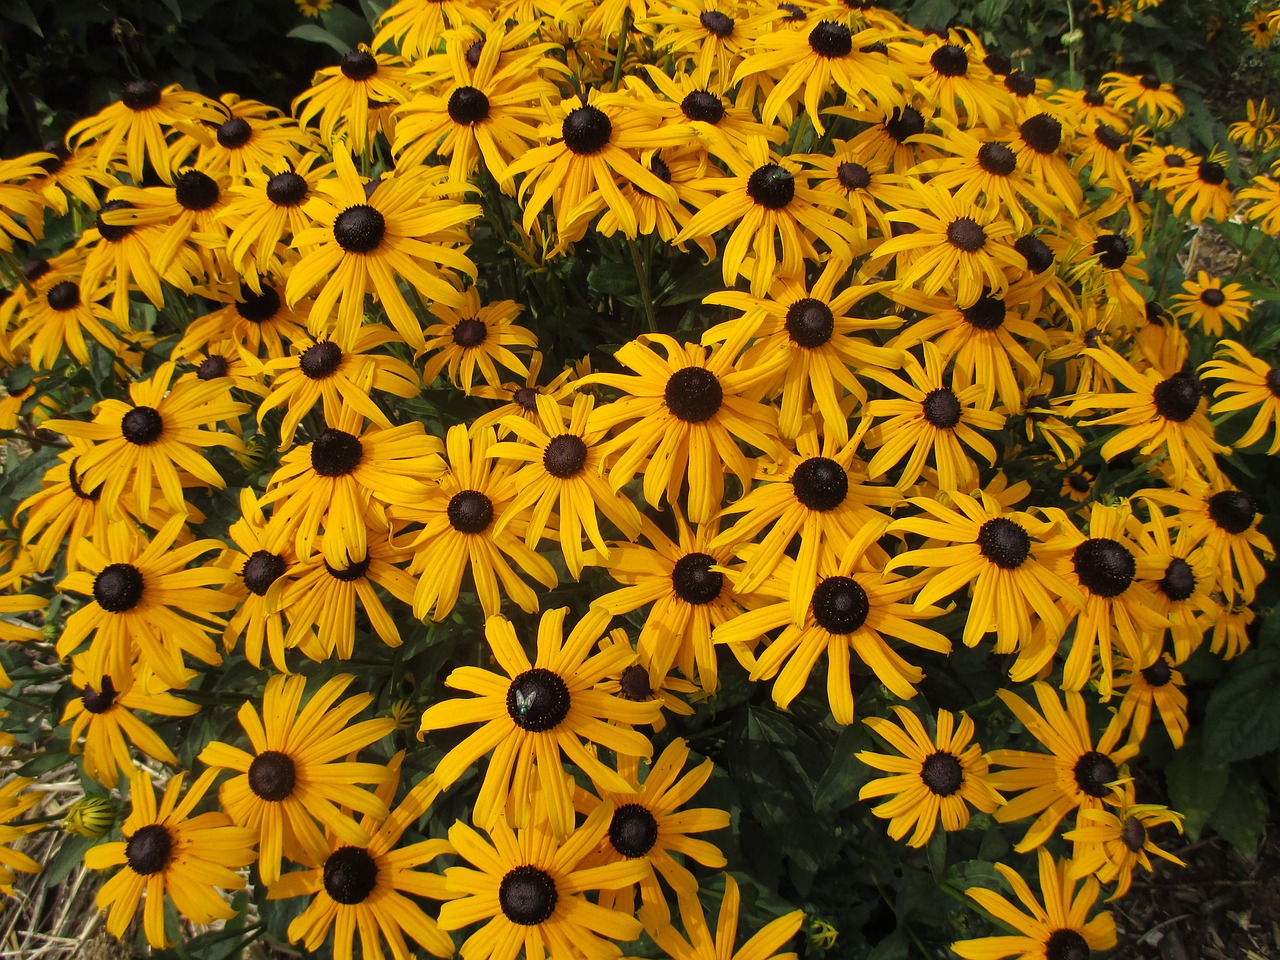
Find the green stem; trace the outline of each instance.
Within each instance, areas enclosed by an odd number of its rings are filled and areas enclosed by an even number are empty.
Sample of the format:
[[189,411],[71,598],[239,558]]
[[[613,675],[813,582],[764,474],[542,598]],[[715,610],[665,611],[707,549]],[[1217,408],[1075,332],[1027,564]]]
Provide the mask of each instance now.
[[[47,440],[18,431],[6,430],[0,430],[0,440],[19,440],[32,445],[53,447],[64,449],[70,446],[65,442]],[[0,690],[0,697],[9,695]]]
[[23,286],[29,296],[36,296],[36,290],[24,272],[21,265],[11,251],[0,251],[0,259],[5,265],[15,281]]
[[611,90],[616,92],[619,86],[623,71],[623,65],[627,48],[630,30],[632,23],[632,14],[629,8],[624,13],[624,19],[617,52],[617,56],[611,82]]
[[648,263],[642,254],[636,241],[632,238],[628,238],[627,243],[630,251],[634,269],[639,285],[644,308],[646,327],[647,333],[657,333],[656,317],[652,298]]

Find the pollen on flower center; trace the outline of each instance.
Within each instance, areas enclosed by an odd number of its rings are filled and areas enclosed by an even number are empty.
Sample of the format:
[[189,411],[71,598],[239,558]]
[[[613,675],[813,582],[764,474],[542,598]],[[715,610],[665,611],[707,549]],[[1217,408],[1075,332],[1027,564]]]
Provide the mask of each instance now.
[[936,72],[942,76],[951,77],[964,76],[968,69],[968,58],[964,49],[958,45],[948,43],[937,48],[930,57],[930,62]]
[[615,811],[608,830],[608,840],[615,851],[627,859],[636,859],[644,856],[653,848],[658,838],[658,825],[653,813],[641,804],[631,803],[619,806]]
[[246,287],[242,287],[241,292],[242,300],[235,302],[235,310],[240,317],[252,323],[260,324],[274,317],[281,307],[281,299],[277,291],[269,285],[264,284],[259,294]]
[[160,824],[149,824],[138,829],[126,842],[125,855],[128,866],[136,873],[143,876],[149,876],[163,871],[170,861],[173,847],[173,839],[168,829]]
[[1114,781],[1118,775],[1117,767],[1110,757],[1100,752],[1091,750],[1083,754],[1076,763],[1073,769],[1073,774],[1079,788],[1088,795],[1100,799],[1106,797],[1110,792],[1107,785]]
[[378,72],[378,63],[375,57],[367,51],[357,50],[346,53],[340,60],[340,71],[349,79],[356,81],[367,80]]
[[846,499],[849,488],[848,475],[838,462],[827,457],[815,456],[805,460],[794,470],[791,481],[796,499],[807,508],[820,512],[827,512],[836,508]]
[[154,107],[159,103],[161,95],[161,89],[155,82],[147,80],[134,80],[125,84],[122,91],[122,101],[126,107],[137,112]]
[[720,39],[725,39],[732,35],[735,27],[734,20],[722,12],[713,10],[707,10],[700,14],[699,21],[704,28],[714,36]]
[[308,186],[306,180],[300,175],[291,171],[273,175],[266,185],[266,193],[269,201],[278,206],[287,207],[297,206],[307,198],[308,192]]
[[312,380],[321,380],[333,375],[339,367],[343,358],[343,352],[335,342],[326,340],[318,342],[307,348],[299,358],[299,368],[303,375]]
[[257,550],[248,558],[241,572],[242,579],[246,587],[256,596],[264,596],[272,584],[285,573],[286,565],[283,556],[266,550]]
[[1248,530],[1257,514],[1257,505],[1251,497],[1239,491],[1225,490],[1214,494],[1208,498],[1207,504],[1210,517],[1217,526],[1229,534],[1238,535]]
[[1157,584],[1161,592],[1169,599],[1176,602],[1186,600],[1194,593],[1196,586],[1196,579],[1192,569],[1185,559],[1176,557],[1171,559],[1162,578]]
[[959,424],[962,417],[962,408],[958,398],[951,389],[944,387],[930,391],[925,397],[922,403],[923,417],[929,424],[939,429],[952,429]]
[[593,155],[603,149],[608,143],[612,134],[612,123],[607,115],[595,106],[585,105],[574,109],[567,115],[562,125],[562,138],[567,148],[576,155],[585,156]]
[[98,715],[105,713],[115,705],[117,697],[117,693],[109,676],[103,676],[100,689],[96,690],[90,686],[86,686],[82,692],[81,699],[84,709],[93,714]]
[[963,771],[958,759],[952,753],[945,751],[936,751],[924,759],[920,774],[925,785],[935,794],[942,797],[949,797],[956,793],[963,786]]
[[1047,114],[1038,114],[1023,122],[1019,128],[1022,140],[1036,153],[1047,155],[1054,153],[1061,144],[1062,126],[1058,120]]
[[286,754],[273,750],[267,750],[256,755],[249,768],[247,776],[250,789],[260,799],[270,802],[280,802],[293,794],[296,783],[296,769],[294,761]]
[[564,434],[551,439],[544,451],[543,464],[548,473],[559,479],[568,479],[580,473],[585,465],[588,452],[586,444],[580,437],[570,434]]
[[989,142],[982,144],[977,153],[978,165],[987,173],[997,176],[1008,176],[1013,173],[1016,167],[1016,155],[1007,145],[997,142]]
[[220,146],[229,149],[234,149],[244,146],[252,136],[253,130],[248,121],[240,117],[232,117],[217,128],[216,138]]
[[450,118],[459,125],[473,125],[488,118],[490,111],[490,101],[484,92],[472,86],[460,86],[451,93],[447,103],[447,111]]
[[50,308],[60,312],[70,310],[80,305],[81,301],[79,286],[73,281],[60,281],[50,289],[46,295],[46,299]]
[[366,849],[352,846],[343,846],[329,855],[324,864],[323,873],[323,882],[326,893],[339,904],[352,905],[361,903],[369,897],[377,886],[378,867],[376,862]]
[[784,208],[795,198],[795,179],[794,174],[777,164],[769,163],[756,168],[748,178],[746,189],[748,196],[756,203],[769,209],[777,210]]
[[488,332],[486,324],[481,320],[474,318],[469,318],[459,321],[452,330],[452,337],[455,344],[466,349],[478,347],[486,341]]
[[347,252],[366,254],[376,250],[382,242],[386,231],[386,222],[382,213],[368,204],[357,204],[342,211],[334,221],[332,229],[335,240]]
[[501,880],[498,895],[499,905],[505,917],[513,923],[523,926],[536,926],[546,921],[554,914],[558,899],[558,892],[554,878],[544,870],[531,865],[523,865],[508,871]]
[[969,307],[963,308],[961,312],[966,322],[976,329],[986,331],[996,330],[1002,326],[1007,316],[1007,308],[1004,299],[985,293]]
[[701,423],[710,420],[719,410],[723,402],[723,390],[719,381],[713,373],[701,367],[683,367],[670,376],[664,390],[665,404],[674,416],[687,423]]
[[817,299],[806,297],[796,301],[787,310],[785,316],[785,327],[792,342],[801,347],[815,349],[829,342],[834,331],[834,314],[828,305]]
[[570,693],[563,678],[551,670],[535,667],[520,674],[510,682],[506,698],[506,708],[511,719],[518,727],[531,732],[545,732],[553,729],[563,722],[569,711],[571,703]]
[[854,578],[843,576],[833,576],[822,580],[814,591],[811,602],[814,619],[818,626],[832,634],[841,635],[852,634],[864,624],[870,611],[869,599],[864,588]]
[[151,407],[143,405],[133,408],[122,417],[120,429],[125,440],[135,445],[144,446],[152,443],[159,439],[163,431],[163,421],[158,411]]
[[363,454],[363,446],[358,437],[344,431],[328,427],[312,444],[311,459],[313,469],[319,476],[334,477],[344,476],[354,471],[361,461]]
[[694,551],[679,558],[673,566],[671,577],[673,587],[678,597],[685,602],[694,605],[702,605],[712,602],[720,596],[724,583],[724,574],[709,569],[718,562],[709,554]]
[[962,251],[972,253],[982,249],[986,241],[986,233],[982,226],[970,217],[960,217],[950,223],[947,228],[946,234],[948,242]]
[[619,680],[620,694],[624,699],[636,702],[649,701],[653,695],[653,690],[648,671],[642,666],[638,664],[632,664],[623,670]]
[[1073,568],[1079,582],[1093,594],[1105,598],[1114,598],[1125,592],[1131,584],[1136,572],[1136,563],[1133,554],[1121,544],[1111,538],[1089,538],[1075,548],[1072,558]]
[[979,530],[977,542],[981,553],[984,557],[1002,569],[1011,570],[1019,568],[1026,560],[1029,554],[1031,541],[1025,530],[1017,522],[1001,517],[997,517],[984,522]]
[[448,504],[446,512],[450,524],[457,531],[466,534],[478,534],[487,530],[494,518],[494,512],[492,500],[482,493],[472,490],[466,490],[453,495]]
[[1051,933],[1045,947],[1045,954],[1046,960],[1088,960],[1090,953],[1087,942],[1081,934],[1074,930],[1068,929],[1058,929]]
[[720,97],[706,90],[693,90],[682,99],[680,106],[681,110],[688,120],[704,122],[714,125],[719,123],[723,119],[725,112],[724,104]]
[[814,53],[826,59],[834,59],[844,57],[852,52],[852,32],[846,25],[833,21],[823,20],[810,31],[808,39],[809,46]]
[[205,210],[217,203],[220,193],[218,185],[211,177],[201,171],[190,169],[182,172],[175,180],[175,194],[177,202],[185,209],[193,211]]
[[1189,371],[1180,371],[1169,378],[1157,384],[1153,391],[1153,398],[1156,409],[1165,419],[1175,422],[1186,422],[1195,412],[1203,395],[1203,384],[1195,374]]

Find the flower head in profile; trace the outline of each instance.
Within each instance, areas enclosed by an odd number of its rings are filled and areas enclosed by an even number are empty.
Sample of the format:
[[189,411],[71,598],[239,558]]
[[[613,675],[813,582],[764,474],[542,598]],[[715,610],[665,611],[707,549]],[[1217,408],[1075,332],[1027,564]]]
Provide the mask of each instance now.
[[1254,408],[1252,422],[1236,445],[1240,447],[1249,447],[1264,440],[1269,431],[1276,429],[1267,454],[1273,456],[1280,451],[1280,369],[1255,356],[1243,345],[1232,340],[1223,340],[1218,343],[1216,357],[1200,367],[1203,378],[1223,381],[1214,389],[1214,401],[1208,411],[1211,415],[1232,414]]

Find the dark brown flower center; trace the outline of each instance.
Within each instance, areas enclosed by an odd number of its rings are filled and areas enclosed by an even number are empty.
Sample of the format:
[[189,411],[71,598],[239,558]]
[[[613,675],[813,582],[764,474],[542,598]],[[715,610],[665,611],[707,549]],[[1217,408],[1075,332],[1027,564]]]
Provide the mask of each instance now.
[[1223,184],[1226,178],[1226,172],[1222,165],[1208,160],[1200,162],[1197,172],[1198,179],[1208,185],[1215,186]]
[[328,427],[312,444],[311,453],[312,468],[318,475],[326,477],[336,477],[348,475],[360,464],[363,454],[363,446],[358,437],[344,431]]
[[836,508],[846,499],[849,488],[848,473],[834,460],[820,455],[802,461],[794,471],[791,480],[796,499],[807,508],[820,512],[827,512]]
[[620,679],[620,694],[624,699],[637,702],[647,701],[653,697],[653,690],[647,670],[639,664],[632,664],[623,670]]
[[1054,260],[1053,252],[1045,242],[1037,236],[1027,235],[1018,239],[1014,244],[1014,249],[1026,259],[1029,271],[1037,275],[1052,267]]
[[1104,96],[1096,89],[1085,90],[1082,96],[1082,102],[1088,106],[1093,107],[1100,107],[1105,105],[1106,101]]
[[1093,594],[1103,598],[1114,598],[1124,593],[1131,584],[1136,572],[1136,564],[1133,554],[1124,546],[1111,538],[1089,538],[1073,550],[1073,569],[1080,583]]
[[449,522],[454,529],[465,534],[479,534],[488,529],[494,518],[494,510],[492,500],[484,494],[473,490],[464,490],[451,497],[446,511]]
[[1202,291],[1199,298],[1202,303],[1212,308],[1220,307],[1225,301],[1225,296],[1220,288],[1209,288]]
[[1141,851],[1146,843],[1147,833],[1145,825],[1137,817],[1130,816],[1123,821],[1120,833],[1120,839],[1128,850],[1135,853]]
[[1016,97],[1026,97],[1032,95],[1036,88],[1036,80],[1033,75],[1020,71],[1012,71],[1004,78],[1003,83],[1006,89]]
[[67,280],[55,284],[48,292],[46,296],[47,303],[51,309],[61,312],[73,309],[81,303],[79,286],[74,282]]
[[1179,154],[1170,152],[1163,157],[1163,162],[1165,166],[1172,168],[1184,168],[1186,164],[1186,159]]
[[559,479],[568,479],[578,474],[585,466],[588,450],[584,441],[576,435],[564,434],[551,439],[544,451],[543,464],[548,473]]
[[85,491],[81,485],[76,466],[78,457],[69,462],[68,477],[68,482],[73,492],[79,499],[94,502],[99,501],[103,488],[98,487],[91,491]]
[[252,136],[253,129],[246,119],[238,117],[233,117],[219,125],[215,138],[221,146],[228,149],[236,149],[244,146]]
[[157,84],[148,80],[134,80],[125,84],[122,91],[122,101],[126,107],[137,112],[154,107],[160,102],[161,90]]
[[340,71],[348,78],[354,81],[361,81],[369,79],[378,72],[378,63],[375,57],[368,51],[357,50],[348,52],[340,59]]
[[1107,269],[1117,270],[1123,267],[1129,255],[1129,241],[1121,234],[1106,234],[1098,237],[1095,241],[1093,247],[1093,253],[1098,257],[1100,265]]
[[452,337],[455,344],[465,349],[475,348],[484,343],[487,338],[488,332],[486,324],[481,320],[474,318],[467,318],[457,322],[452,331]]
[[997,176],[1006,177],[1013,173],[1016,167],[1016,156],[1013,150],[1003,143],[995,142],[983,143],[977,153],[977,161],[979,166],[988,173]]
[[1217,526],[1229,534],[1236,535],[1243,533],[1249,529],[1257,515],[1257,506],[1253,498],[1239,491],[1225,490],[1214,494],[1208,498],[1207,504],[1210,517]]
[[865,189],[870,185],[872,177],[868,169],[862,164],[851,161],[839,163],[836,170],[838,182],[847,190],[852,191]]
[[996,330],[1002,326],[1007,316],[1007,308],[1004,299],[984,293],[974,304],[961,310],[964,319],[973,327],[979,330],[988,331]]
[[951,389],[944,387],[930,391],[925,397],[922,403],[923,417],[929,424],[939,429],[953,429],[962,419],[962,409],[959,399]]
[[1153,401],[1157,410],[1165,419],[1176,422],[1184,422],[1194,415],[1203,395],[1204,389],[1202,382],[1192,371],[1180,371],[1169,378],[1157,384],[1153,391]]
[[732,35],[735,27],[734,20],[720,11],[708,10],[700,14],[699,20],[704,29],[714,36],[720,39],[725,39]]
[[484,92],[472,86],[460,86],[452,92],[447,103],[447,111],[451,119],[459,125],[473,125],[487,119],[490,113],[490,101]]
[[968,58],[966,52],[962,47],[948,43],[937,48],[930,57],[930,62],[934,69],[939,75],[947,77],[954,77],[966,75],[968,68]]
[[680,106],[682,112],[688,120],[717,124],[722,120],[725,114],[725,107],[720,97],[715,94],[705,90],[695,90],[686,95],[682,100]]
[[112,243],[121,241],[133,231],[133,225],[127,224],[111,224],[104,221],[103,214],[117,210],[130,209],[135,209],[135,205],[126,200],[114,199],[104,202],[96,217],[95,224],[103,240]]
[[558,892],[554,878],[546,871],[531,865],[523,865],[508,871],[500,882],[498,897],[500,907],[505,917],[513,923],[523,926],[536,926],[548,920],[554,914],[558,899]]
[[828,59],[844,58],[852,52],[852,33],[849,27],[841,23],[827,20],[823,20],[810,31],[808,42],[812,51],[819,56]]
[[1008,56],[996,51],[991,51],[986,54],[983,61],[984,65],[995,74],[999,76],[1004,76],[1010,73],[1013,69],[1011,60]]
[[785,317],[785,327],[792,342],[801,347],[815,349],[829,342],[834,330],[834,314],[828,305],[819,300],[806,297],[796,301],[787,310]]
[[1149,73],[1143,75],[1138,79],[1141,86],[1148,90],[1159,90],[1162,84],[1158,76],[1154,74]]
[[664,390],[665,403],[674,416],[687,423],[701,423],[710,420],[719,410],[723,401],[723,392],[720,382],[711,371],[700,367],[683,367],[670,376]]
[[960,217],[948,225],[946,232],[947,240],[955,247],[965,252],[973,253],[983,248],[986,241],[986,235],[983,227],[970,217]]
[[924,759],[920,775],[925,785],[935,794],[942,797],[953,796],[963,785],[963,770],[957,757],[948,751],[936,751]]
[[1130,138],[1106,124],[1099,123],[1094,131],[1094,136],[1098,143],[1108,150],[1117,151],[1129,142]]
[[371,563],[371,557],[367,556],[359,561],[352,561],[348,552],[348,565],[344,568],[336,568],[330,565],[327,560],[323,561],[327,572],[335,580],[345,583],[351,583],[366,577]]
[[163,431],[163,421],[157,410],[148,406],[139,406],[132,409],[121,418],[121,433],[128,442],[141,446],[149,445],[159,439]]
[[312,380],[322,380],[332,375],[338,370],[343,358],[343,352],[335,342],[326,340],[317,342],[306,349],[299,358],[299,368],[303,375]]
[[671,577],[673,588],[677,596],[685,602],[694,605],[703,605],[716,600],[721,594],[724,584],[724,576],[719,572],[709,569],[718,562],[709,553],[693,552],[680,557],[673,566]]
[[1081,934],[1074,930],[1068,929],[1058,929],[1051,933],[1045,947],[1045,954],[1046,960],[1089,960],[1090,953],[1087,942]]
[[1088,492],[1090,488],[1090,482],[1088,478],[1082,474],[1078,473],[1073,473],[1067,477],[1067,484],[1078,493],[1083,494]]
[[257,596],[264,596],[271,585],[286,572],[286,563],[282,556],[266,550],[256,550],[247,560],[241,572],[242,579],[246,587]]
[[332,229],[335,240],[346,252],[366,254],[376,250],[381,244],[386,232],[386,222],[382,213],[372,206],[365,204],[358,204],[343,210],[334,221]]
[[235,310],[240,317],[252,323],[260,324],[274,317],[280,309],[282,302],[278,292],[271,285],[263,284],[260,293],[256,293],[246,286],[242,286],[240,292],[241,299],[235,303]]
[[1168,685],[1172,680],[1172,670],[1167,660],[1162,654],[1149,666],[1140,671],[1147,684],[1154,687],[1162,687]]
[[1053,154],[1061,144],[1062,127],[1060,122],[1048,114],[1038,114],[1024,121],[1019,128],[1021,139],[1035,152],[1044,155]]
[[1090,796],[1100,799],[1106,797],[1110,792],[1108,785],[1117,779],[1118,773],[1116,765],[1108,755],[1092,750],[1083,754],[1076,763],[1073,769],[1073,774],[1079,789]]
[[229,363],[226,357],[214,354],[210,354],[200,363],[196,371],[197,378],[207,382],[227,376],[229,368]]
[[510,682],[506,698],[506,708],[511,720],[519,727],[531,732],[545,732],[553,729],[563,722],[569,711],[571,703],[570,693],[564,679],[551,670],[535,667],[520,674]]
[[190,169],[182,172],[175,180],[175,196],[178,203],[185,209],[193,211],[201,211],[207,209],[217,203],[220,195],[218,184],[212,178],[200,171]]
[[911,137],[923,133],[925,126],[923,115],[913,107],[908,106],[901,108],[895,107],[891,115],[884,123],[888,135],[899,143],[904,143]]
[[601,110],[591,105],[585,105],[574,109],[567,115],[562,125],[562,138],[567,148],[575,154],[585,156],[592,155],[603,149],[608,143],[612,134],[612,124],[608,116]]
[[117,693],[109,676],[104,676],[101,681],[101,688],[97,690],[90,686],[86,686],[82,692],[81,698],[84,709],[93,714],[98,715],[105,713],[115,705],[117,697]]
[[653,848],[658,838],[658,825],[653,813],[641,804],[631,803],[617,807],[610,824],[608,835],[610,844],[618,854],[628,859],[644,857]]
[[1029,536],[1019,524],[1006,518],[998,517],[984,522],[980,528],[977,542],[984,557],[1002,569],[1011,570],[1019,568],[1026,560],[1029,555],[1031,541]]
[[378,869],[377,863],[364,847],[342,846],[327,857],[323,870],[323,882],[326,893],[337,903],[347,905],[363,903],[377,887]]
[[126,842],[125,855],[128,866],[136,873],[143,876],[149,876],[163,871],[170,861],[173,847],[173,839],[168,829],[160,824],[149,824],[138,829]]
[[791,172],[776,164],[769,163],[755,169],[748,179],[746,189],[748,196],[756,203],[769,209],[775,210],[785,208],[795,196],[795,178]]
[[1157,585],[1161,592],[1170,600],[1176,602],[1186,600],[1195,592],[1196,584],[1196,579],[1192,568],[1185,559],[1176,557],[1171,559],[1162,578]]
[[870,611],[868,595],[863,587],[853,578],[844,576],[833,576],[822,580],[814,591],[811,602],[814,619],[818,626],[832,634],[841,635],[852,634],[864,624]]
[[308,197],[308,186],[305,178],[294,172],[289,171],[272,176],[266,185],[266,193],[269,201],[278,206],[287,207],[297,206]]
[[292,795],[296,784],[296,768],[293,759],[281,752],[273,750],[267,750],[255,756],[248,771],[248,784],[252,792],[261,799],[270,802],[279,802]]

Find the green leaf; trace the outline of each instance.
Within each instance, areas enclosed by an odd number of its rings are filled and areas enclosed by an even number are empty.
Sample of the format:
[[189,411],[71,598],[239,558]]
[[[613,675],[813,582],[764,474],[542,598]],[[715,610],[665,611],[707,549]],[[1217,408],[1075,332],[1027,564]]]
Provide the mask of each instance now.
[[345,7],[335,6],[321,14],[324,28],[352,48],[361,43],[368,43],[372,38],[371,26],[366,18]]
[[360,5],[368,22],[372,25],[378,20],[388,7],[390,0],[360,0]]
[[1201,759],[1201,752],[1189,743],[1174,756],[1164,771],[1172,807],[1184,815],[1186,832],[1191,841],[1196,840],[1220,803],[1228,786],[1229,768],[1224,764],[1205,764]]
[[81,865],[88,850],[97,843],[96,839],[67,834],[64,840],[53,857],[47,861],[41,875],[41,879],[47,889],[58,885],[70,875],[72,871]]
[[7,19],[27,27],[42,38],[45,36],[27,0],[7,0],[3,7],[1,15]]
[[1247,857],[1252,858],[1256,852],[1266,825],[1269,807],[1265,793],[1254,772],[1238,767],[1233,770],[1228,787],[1209,822],[1209,826]]
[[909,942],[905,934],[900,930],[896,930],[887,937],[879,942],[876,946],[867,956],[867,960],[906,960],[909,954]]
[[343,56],[352,50],[351,46],[319,25],[313,24],[302,24],[290,30],[286,36],[290,38],[294,38],[327,45]]
[[1266,651],[1251,651],[1237,660],[1230,675],[1214,688],[1207,704],[1204,727],[1204,756],[1220,763],[1229,763],[1259,756],[1280,746],[1280,699],[1274,695],[1274,686],[1280,675],[1280,659]]
[[856,753],[873,746],[862,724],[856,724],[842,730],[833,750],[831,764],[817,783],[814,794],[814,810],[819,813],[836,812],[846,809],[856,803],[859,790],[876,772],[857,759]]

